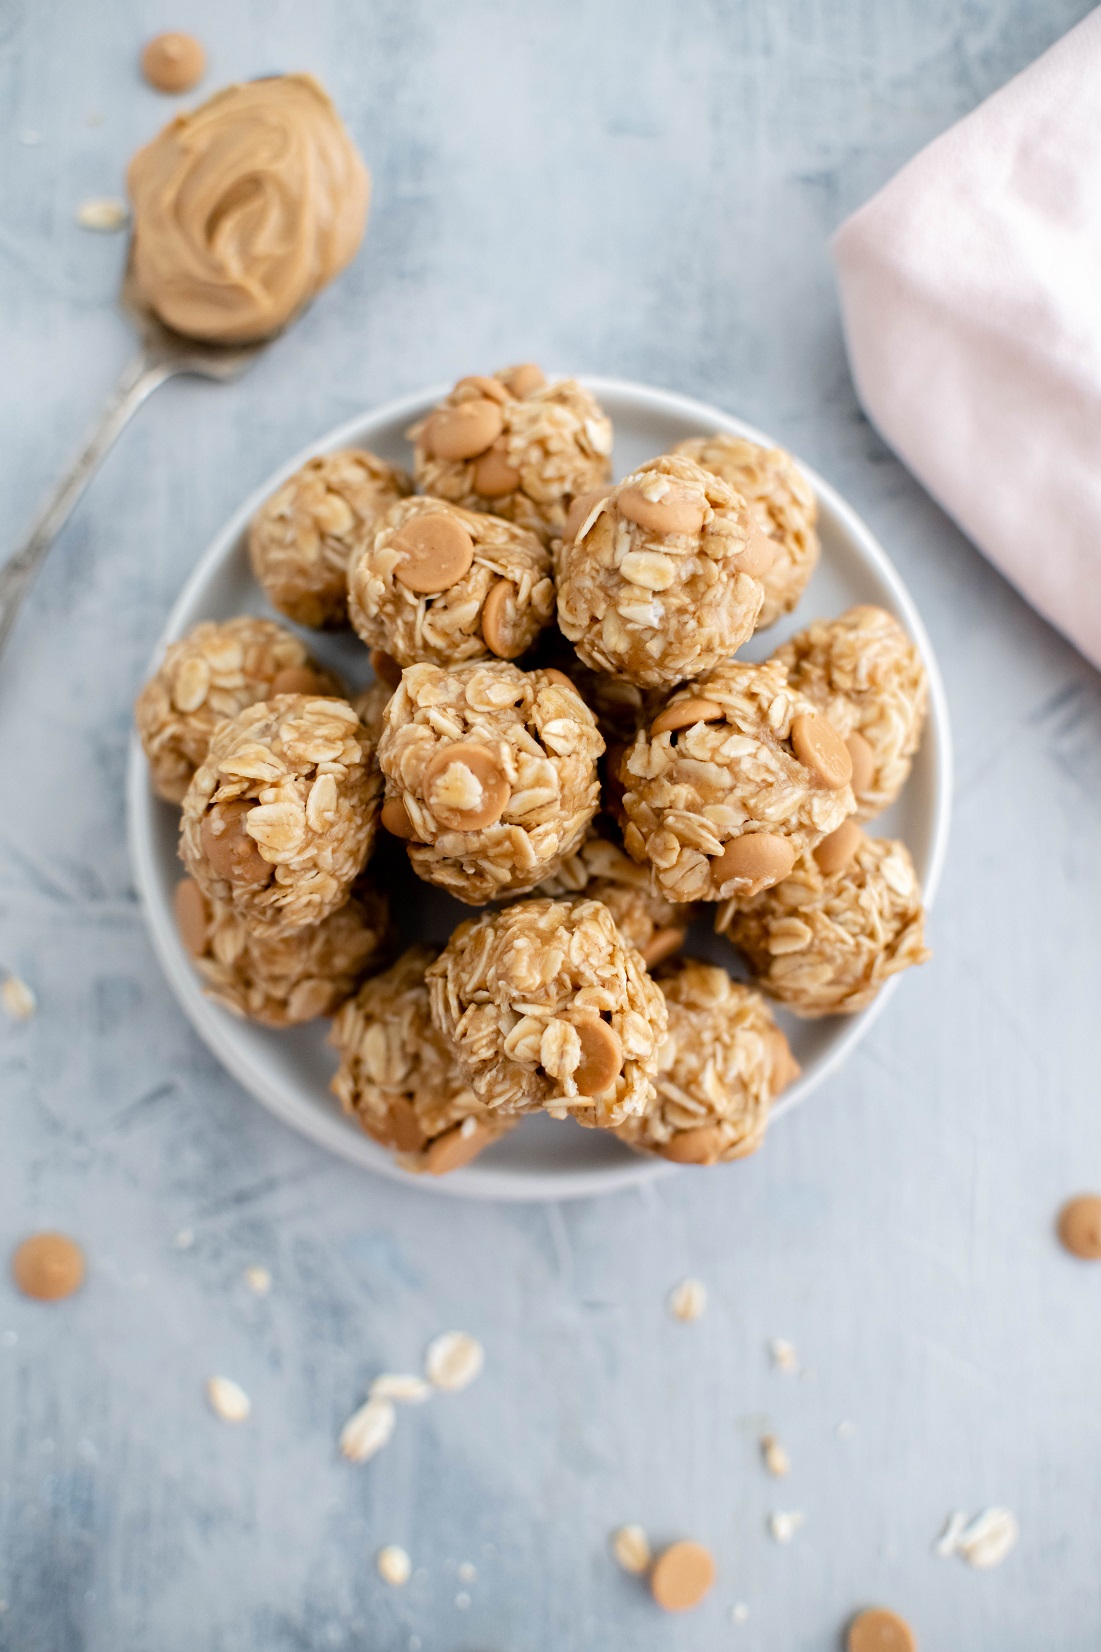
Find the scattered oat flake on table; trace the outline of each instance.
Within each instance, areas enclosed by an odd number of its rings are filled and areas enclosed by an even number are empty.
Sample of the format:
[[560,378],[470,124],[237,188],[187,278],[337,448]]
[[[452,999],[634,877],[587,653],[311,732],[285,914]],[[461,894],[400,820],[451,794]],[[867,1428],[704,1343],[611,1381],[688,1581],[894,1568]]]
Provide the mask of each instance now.
[[934,1552],[944,1559],[956,1554],[959,1540],[966,1527],[966,1516],[960,1511],[953,1511],[948,1517],[941,1535],[934,1543]]
[[769,1531],[777,1543],[789,1543],[797,1532],[805,1523],[805,1514],[800,1511],[774,1511],[769,1518]]
[[670,1294],[668,1301],[669,1310],[673,1317],[682,1322],[692,1322],[701,1317],[707,1306],[707,1289],[700,1280],[689,1277],[680,1282]]
[[79,205],[76,212],[76,221],[82,228],[102,232],[112,232],[123,228],[128,221],[129,214],[126,205],[121,199],[110,197],[88,199]]
[[471,1562],[465,1561],[458,1566],[457,1575],[461,1581],[467,1582],[471,1582],[475,1580],[477,1575],[476,1568]]
[[195,1236],[193,1231],[189,1228],[185,1228],[178,1231],[173,1240],[173,1247],[180,1250],[185,1250],[191,1248],[195,1242]]
[[651,1561],[651,1547],[645,1530],[637,1524],[624,1525],[613,1533],[611,1541],[612,1551],[617,1562],[626,1571],[633,1574],[640,1574],[646,1571]]
[[845,1439],[852,1438],[856,1432],[855,1426],[851,1421],[843,1420],[836,1425],[836,1433],[839,1438]]
[[259,1296],[267,1295],[271,1291],[272,1277],[268,1269],[261,1266],[250,1266],[244,1270],[244,1279],[249,1289]]
[[1019,1528],[1016,1519],[1010,1510],[995,1506],[984,1510],[956,1536],[954,1551],[975,1569],[989,1569],[1001,1564],[1019,1540]]
[[5,1012],[12,1020],[25,1021],[33,1017],[37,1009],[37,1002],[34,992],[22,979],[13,974],[8,974],[0,987],[0,998]]
[[799,1362],[795,1346],[790,1340],[778,1337],[772,1339],[769,1344],[769,1351],[773,1367],[786,1374],[797,1374],[800,1369]]
[[213,1377],[207,1380],[206,1388],[207,1398],[212,1409],[222,1420],[231,1423],[240,1423],[247,1419],[251,1410],[251,1403],[249,1397],[237,1383],[225,1377]]
[[346,1421],[340,1436],[340,1449],[347,1459],[354,1462],[366,1462],[387,1444],[393,1433],[396,1421],[396,1414],[393,1404],[387,1399],[371,1398]]
[[476,1339],[464,1332],[454,1331],[441,1334],[431,1342],[426,1352],[425,1364],[427,1377],[434,1387],[446,1390],[459,1390],[469,1385],[481,1372],[484,1361],[484,1349]]
[[398,1545],[387,1545],[380,1550],[376,1558],[376,1567],[381,1578],[387,1583],[396,1587],[404,1586],[411,1574],[411,1561],[407,1552]]
[[418,1404],[426,1402],[433,1392],[431,1383],[416,1374],[392,1373],[382,1373],[371,1382],[368,1398],[391,1401],[401,1404]]
[[790,1459],[786,1450],[774,1435],[767,1433],[761,1436],[760,1444],[764,1465],[769,1473],[776,1477],[786,1476],[790,1470]]
[[749,1609],[745,1602],[738,1602],[730,1608],[730,1620],[736,1624],[741,1625],[747,1622],[749,1617]]
[[469,1608],[471,1604],[471,1596],[465,1591],[460,1591],[455,1598],[455,1606],[461,1610],[465,1610]]

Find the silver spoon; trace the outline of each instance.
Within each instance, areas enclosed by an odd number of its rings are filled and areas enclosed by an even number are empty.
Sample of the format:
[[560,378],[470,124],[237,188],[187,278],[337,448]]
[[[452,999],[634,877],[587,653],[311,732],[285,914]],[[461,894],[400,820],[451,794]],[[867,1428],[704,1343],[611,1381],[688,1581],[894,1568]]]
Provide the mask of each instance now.
[[267,339],[244,345],[216,345],[184,337],[163,325],[139,299],[129,265],[120,294],[121,307],[135,325],[141,343],[137,355],[131,360],[88,443],[52,493],[21,548],[0,569],[0,653],[4,647],[23,600],[44,559],[100,465],[126,425],[152,392],[168,379],[183,373],[228,383],[242,375],[273,340]]

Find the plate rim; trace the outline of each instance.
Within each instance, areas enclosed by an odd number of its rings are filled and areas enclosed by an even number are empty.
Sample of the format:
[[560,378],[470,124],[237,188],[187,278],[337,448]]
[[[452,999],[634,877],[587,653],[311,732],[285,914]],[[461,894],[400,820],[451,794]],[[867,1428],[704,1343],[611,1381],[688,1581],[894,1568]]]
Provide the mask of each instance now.
[[[127,835],[131,865],[147,931],[157,960],[181,1011],[205,1045],[244,1090],[284,1124],[362,1170],[381,1175],[413,1192],[501,1202],[533,1202],[601,1196],[650,1184],[687,1167],[640,1154],[620,1164],[568,1171],[490,1170],[475,1164],[444,1178],[417,1177],[400,1168],[381,1147],[367,1159],[362,1150],[371,1143],[349,1134],[343,1120],[320,1110],[303,1113],[300,1104],[271,1091],[252,1070],[230,1032],[238,1021],[203,993],[196,974],[162,908],[151,812],[157,805],[138,735],[131,729],[127,767]],[[929,682],[929,707],[924,738],[932,741],[934,772],[932,818],[923,894],[926,911],[932,908],[946,857],[952,810],[952,739],[946,692],[931,641],[914,599],[875,534],[843,496],[811,466],[793,455],[814,489],[885,584],[924,662]],[[169,642],[175,640],[198,592],[223,563],[260,505],[311,456],[364,440],[364,427],[409,423],[446,395],[449,385],[435,385],[358,412],[304,446],[254,488],[211,539],[178,592],[153,649],[147,675],[155,671]],[[691,396],[615,377],[574,374],[599,399],[620,397],[659,414],[674,414],[773,448],[776,440],[743,419]],[[852,1017],[832,1048],[784,1094],[772,1111],[772,1123],[793,1110],[842,1066],[882,1012],[898,984],[897,975],[887,982],[869,1006]]]

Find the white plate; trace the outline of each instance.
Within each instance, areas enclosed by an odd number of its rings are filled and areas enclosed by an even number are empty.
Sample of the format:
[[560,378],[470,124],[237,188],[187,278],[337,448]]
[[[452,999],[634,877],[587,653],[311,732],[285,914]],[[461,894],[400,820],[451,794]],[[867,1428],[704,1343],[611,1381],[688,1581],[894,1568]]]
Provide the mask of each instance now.
[[[618,1190],[673,1173],[679,1167],[636,1154],[609,1136],[545,1117],[531,1117],[471,1166],[443,1178],[411,1177],[342,1113],[327,1087],[335,1064],[323,1022],[290,1031],[273,1031],[241,1021],[206,997],[178,938],[172,914],[172,892],[181,872],[176,852],[178,811],[154,797],[137,737],[131,743],[128,786],[132,862],[155,951],[181,1007],[210,1049],[243,1086],[285,1123],[355,1163],[423,1190],[469,1197],[526,1200],[573,1198]],[[866,525],[826,483],[807,469],[818,498],[822,559],[797,612],[746,646],[746,657],[763,658],[811,617],[835,615],[857,602],[877,603],[897,615],[923,653],[930,680],[930,720],[906,790],[881,824],[884,833],[903,838],[911,850],[929,904],[939,881],[950,814],[950,734],[943,687],[924,627],[903,583]],[[356,417],[291,459],[242,505],[203,555],[172,611],[154,656],[201,620],[269,610],[250,572],[245,545],[246,525],[263,500],[312,454],[355,444],[405,465],[410,461],[404,430],[446,392],[443,387]],[[725,430],[771,445],[770,439],[734,417],[685,397],[618,380],[584,379],[614,421],[617,476],[687,437]],[[855,1016],[808,1023],[781,1016],[803,1074],[774,1109],[774,1120],[789,1112],[838,1068],[869,1028],[897,982],[892,980],[870,1008]],[[364,649],[354,637],[306,633],[310,648],[358,688],[370,677]],[[417,919],[441,942],[458,915],[470,913],[443,897],[427,896]],[[696,925],[689,950],[732,964],[733,954],[705,925]]]

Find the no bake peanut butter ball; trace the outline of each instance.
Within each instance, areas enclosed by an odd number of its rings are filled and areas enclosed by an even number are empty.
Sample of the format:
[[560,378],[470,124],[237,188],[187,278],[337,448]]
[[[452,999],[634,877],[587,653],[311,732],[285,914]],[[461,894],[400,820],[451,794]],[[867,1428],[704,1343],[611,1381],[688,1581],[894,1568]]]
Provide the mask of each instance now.
[[559,628],[591,668],[625,678],[643,688],[670,687],[710,669],[739,648],[753,632],[764,599],[763,575],[774,561],[774,547],[760,529],[745,499],[718,477],[683,456],[669,455],[651,460],[600,497],[555,554]]
[[276,937],[319,923],[344,903],[370,852],[376,830],[381,782],[372,765],[369,739],[353,708],[343,700],[282,694],[220,724],[183,800],[180,852],[188,871],[208,899],[227,903],[257,936]]
[[444,668],[425,664],[408,668],[388,705],[378,754],[386,785],[382,825],[408,842],[409,860],[418,875],[471,905],[531,889],[555,871],[561,860],[579,845],[600,801],[596,762],[604,747],[591,713],[568,680],[550,669],[525,672],[504,661]]

